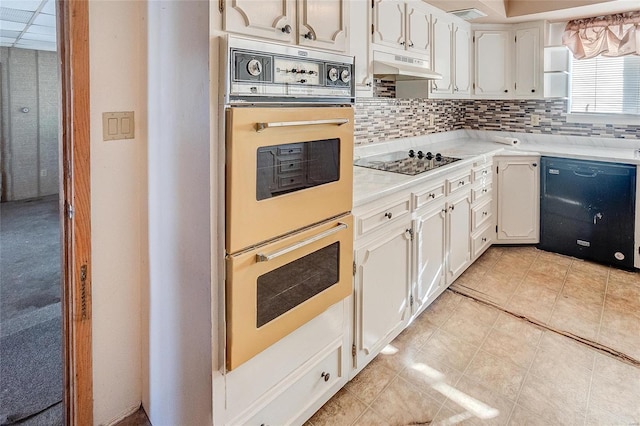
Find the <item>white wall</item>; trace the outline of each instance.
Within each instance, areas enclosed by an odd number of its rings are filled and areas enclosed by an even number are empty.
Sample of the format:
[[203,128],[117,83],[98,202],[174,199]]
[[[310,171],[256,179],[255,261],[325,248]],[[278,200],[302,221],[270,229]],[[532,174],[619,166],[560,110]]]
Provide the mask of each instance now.
[[[98,0],[89,3],[91,146],[91,208],[92,248],[94,424],[109,424],[139,407],[142,392],[141,367],[142,356],[141,305],[141,285],[146,278],[147,250],[146,161],[147,140],[146,133],[146,45],[145,2],[114,0]],[[102,142],[102,113],[111,111],[135,111],[135,139]]]
[[143,404],[153,425],[203,425],[212,423],[211,346],[211,259],[218,256],[211,250],[210,191],[209,2],[205,1],[182,0],[178,1],[148,1],[148,101],[149,133],[148,137],[149,225],[149,293],[142,299],[148,302],[148,357],[143,355]]

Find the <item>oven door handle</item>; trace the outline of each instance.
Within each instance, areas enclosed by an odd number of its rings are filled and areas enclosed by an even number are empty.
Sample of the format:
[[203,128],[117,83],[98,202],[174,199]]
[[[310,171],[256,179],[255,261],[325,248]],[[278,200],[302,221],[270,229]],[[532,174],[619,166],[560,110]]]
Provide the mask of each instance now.
[[261,132],[269,128],[280,127],[305,126],[313,125],[334,124],[340,126],[349,123],[349,119],[328,119],[324,120],[316,120],[302,121],[280,122],[260,122],[256,123],[256,132]]
[[272,253],[268,254],[260,253],[256,254],[256,262],[265,262],[274,259],[283,255],[290,252],[294,251],[319,240],[336,233],[349,227],[346,223],[338,223],[337,226],[326,231],[320,233],[314,236],[276,251]]

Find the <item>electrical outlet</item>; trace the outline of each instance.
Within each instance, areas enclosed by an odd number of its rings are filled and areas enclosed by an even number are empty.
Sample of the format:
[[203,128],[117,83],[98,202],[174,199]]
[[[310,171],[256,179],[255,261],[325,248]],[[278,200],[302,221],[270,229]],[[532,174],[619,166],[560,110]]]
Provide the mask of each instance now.
[[46,177],[48,173],[47,169],[41,169],[40,172],[40,176],[42,177]]
[[532,127],[533,126],[539,126],[540,124],[540,115],[536,114],[531,114],[530,119]]
[[428,125],[431,127],[435,126],[435,115],[433,114],[429,114],[428,117]]

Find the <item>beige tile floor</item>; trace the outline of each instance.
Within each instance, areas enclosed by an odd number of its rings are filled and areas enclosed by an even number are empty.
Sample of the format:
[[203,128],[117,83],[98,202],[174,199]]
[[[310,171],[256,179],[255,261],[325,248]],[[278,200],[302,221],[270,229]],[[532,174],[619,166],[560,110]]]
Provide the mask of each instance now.
[[[555,331],[561,330],[601,344],[640,360],[640,275],[538,250],[532,247],[491,247],[451,288],[497,304],[496,308],[449,290],[444,293],[391,344],[385,354],[379,355],[308,421],[309,426],[334,425],[500,424],[523,425],[640,425],[640,368]],[[505,311],[524,316],[539,324],[535,325]]]

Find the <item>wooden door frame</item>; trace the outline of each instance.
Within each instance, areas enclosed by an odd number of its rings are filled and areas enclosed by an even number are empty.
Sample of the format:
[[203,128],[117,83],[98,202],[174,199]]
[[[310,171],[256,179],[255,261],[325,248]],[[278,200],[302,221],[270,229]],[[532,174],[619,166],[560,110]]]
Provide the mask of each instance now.
[[65,425],[93,425],[93,419],[91,258],[90,185],[90,105],[88,0],[57,0],[57,31],[61,92],[61,120],[60,169],[62,173],[60,183],[60,196],[62,259],[62,299],[64,396]]

